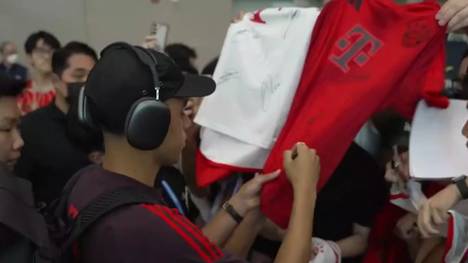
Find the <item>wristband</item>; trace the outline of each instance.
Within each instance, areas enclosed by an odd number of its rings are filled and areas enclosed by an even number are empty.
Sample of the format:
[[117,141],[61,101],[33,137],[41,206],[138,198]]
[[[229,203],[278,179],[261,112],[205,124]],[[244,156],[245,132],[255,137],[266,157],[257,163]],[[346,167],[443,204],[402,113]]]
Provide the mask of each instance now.
[[453,179],[452,181],[456,186],[461,195],[462,199],[468,199],[468,186],[466,182],[467,175],[463,175]]
[[224,211],[226,211],[239,225],[242,222],[243,218],[234,208],[232,205],[227,202],[225,202],[222,207]]

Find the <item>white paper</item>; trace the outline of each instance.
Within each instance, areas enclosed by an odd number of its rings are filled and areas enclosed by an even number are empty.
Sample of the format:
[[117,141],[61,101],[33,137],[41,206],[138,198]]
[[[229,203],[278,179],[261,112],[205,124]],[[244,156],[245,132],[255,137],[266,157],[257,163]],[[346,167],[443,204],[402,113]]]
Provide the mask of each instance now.
[[416,179],[427,180],[433,180],[450,179],[464,174],[468,174],[468,149],[466,145],[467,140],[462,134],[462,129],[468,118],[467,101],[459,100],[450,100],[450,106],[446,109],[441,109],[430,107],[423,101],[419,102],[415,116],[412,125],[410,140],[410,175]]

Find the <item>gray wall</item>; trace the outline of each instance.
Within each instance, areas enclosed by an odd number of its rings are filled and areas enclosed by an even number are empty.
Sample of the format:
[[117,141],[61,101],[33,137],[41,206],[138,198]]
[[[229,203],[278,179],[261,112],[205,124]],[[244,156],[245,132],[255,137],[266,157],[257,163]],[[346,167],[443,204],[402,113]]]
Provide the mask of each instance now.
[[310,0],[177,0],[160,0],[159,5],[151,4],[150,0],[0,0],[0,40],[13,40],[18,44],[21,50],[24,42],[29,33],[40,29],[44,29],[54,33],[63,43],[73,40],[79,40],[87,42],[98,50],[102,48],[110,42],[119,40],[137,44],[149,33],[152,21],[170,24],[168,43],[183,42],[195,48],[200,56],[197,62],[200,69],[209,61],[217,55],[221,49],[226,30],[232,17],[240,10],[249,10],[266,7],[282,3],[288,5],[302,3],[315,2]]
[[86,0],[86,22],[89,33],[89,42],[97,48],[102,48],[111,41],[122,40],[138,43],[150,32],[151,23],[155,21],[169,24],[168,43],[183,42],[195,48],[200,56],[197,63],[201,67],[218,54],[231,19],[231,1],[223,0],[180,0],[176,2],[162,0],[158,5],[150,4],[150,0]]
[[24,42],[30,33],[41,29],[45,29],[54,33],[63,43],[74,39],[83,40],[87,40],[87,35],[84,17],[85,11],[84,1],[78,0],[0,0],[0,41],[8,40],[12,40],[18,44],[20,50],[22,51]]

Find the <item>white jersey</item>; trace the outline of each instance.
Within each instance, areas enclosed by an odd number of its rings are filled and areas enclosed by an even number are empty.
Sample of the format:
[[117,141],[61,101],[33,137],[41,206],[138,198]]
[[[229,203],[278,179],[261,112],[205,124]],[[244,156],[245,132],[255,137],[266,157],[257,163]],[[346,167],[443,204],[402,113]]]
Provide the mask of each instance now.
[[[309,46],[313,28],[319,14],[319,10],[315,8],[272,8],[245,15],[242,21],[231,25],[228,31],[220,57],[213,77],[217,84],[216,92],[203,100],[196,118],[195,122],[203,127],[201,151],[208,158],[215,162],[255,168],[261,168],[267,156],[284,124],[301,77],[303,67]],[[221,158],[222,162],[218,161],[217,156]]]

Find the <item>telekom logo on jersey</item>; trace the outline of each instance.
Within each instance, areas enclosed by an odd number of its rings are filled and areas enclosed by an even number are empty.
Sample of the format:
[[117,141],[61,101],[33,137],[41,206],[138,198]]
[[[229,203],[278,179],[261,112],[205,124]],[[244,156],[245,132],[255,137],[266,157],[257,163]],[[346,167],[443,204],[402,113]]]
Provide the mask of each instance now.
[[342,37],[336,41],[336,45],[340,52],[342,53],[338,54],[334,54],[330,55],[329,60],[338,67],[345,73],[349,72],[351,65],[351,61],[362,67],[380,50],[383,45],[382,41],[379,40],[360,25],[356,25]]
[[[340,52],[339,54],[332,54],[328,59],[345,73],[350,72],[351,63],[353,62],[362,67],[382,48],[383,44],[380,40],[367,31],[365,28],[358,24],[357,24],[341,38],[337,40],[336,45]],[[268,24],[261,16],[262,10],[257,10],[252,16],[250,20],[255,23],[264,24]]]

